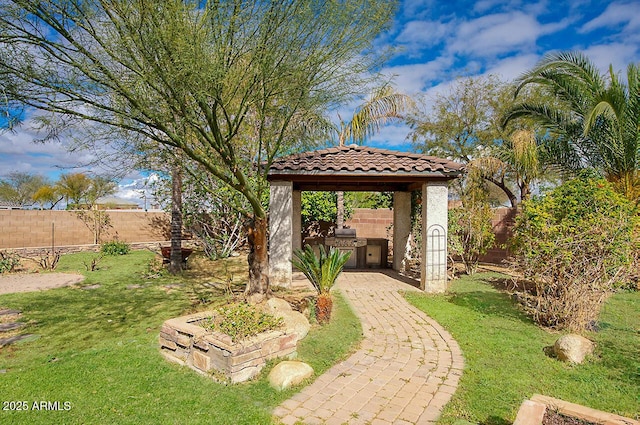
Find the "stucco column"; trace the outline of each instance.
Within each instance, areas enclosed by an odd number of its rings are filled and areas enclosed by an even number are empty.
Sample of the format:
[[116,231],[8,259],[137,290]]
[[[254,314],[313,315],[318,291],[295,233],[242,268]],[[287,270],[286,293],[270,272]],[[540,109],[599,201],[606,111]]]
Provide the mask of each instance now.
[[405,271],[405,267],[404,260],[407,253],[409,237],[411,229],[411,192],[394,192],[393,205],[393,269],[397,271]]
[[446,181],[436,181],[422,184],[422,220],[421,289],[431,293],[441,293],[446,291],[447,287],[447,240],[448,218],[448,185]]
[[291,262],[292,256],[293,216],[293,186],[292,182],[280,181],[270,182],[269,223],[269,269],[270,285],[276,286],[289,287],[292,281],[292,266]]
[[293,190],[292,203],[292,250],[301,249],[302,247],[302,228],[301,205],[301,191],[297,190]]

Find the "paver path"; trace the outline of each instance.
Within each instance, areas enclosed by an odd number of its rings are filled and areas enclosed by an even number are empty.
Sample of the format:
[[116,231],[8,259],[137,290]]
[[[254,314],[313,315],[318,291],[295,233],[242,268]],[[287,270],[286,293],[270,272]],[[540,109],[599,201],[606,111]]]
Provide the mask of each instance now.
[[313,383],[275,409],[273,414],[284,424],[290,425],[299,422],[307,424],[430,424],[436,421],[443,407],[450,399],[456,388],[463,369],[463,358],[458,345],[441,326],[422,312],[407,303],[398,291],[416,289],[394,278],[391,273],[347,272],[340,276],[337,287],[346,297],[362,323],[364,338],[360,350],[344,361],[334,366]]

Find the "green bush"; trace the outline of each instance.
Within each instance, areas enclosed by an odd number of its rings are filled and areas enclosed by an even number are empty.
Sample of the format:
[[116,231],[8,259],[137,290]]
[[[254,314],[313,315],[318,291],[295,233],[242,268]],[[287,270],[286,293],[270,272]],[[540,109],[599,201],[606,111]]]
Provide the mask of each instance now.
[[543,196],[523,203],[521,213],[517,218],[513,233],[512,248],[515,255],[513,266],[532,284],[524,300],[535,320],[546,326],[577,331],[589,328],[596,320],[602,304],[612,291],[627,283],[632,269],[634,238],[634,227],[638,224],[633,205],[621,195],[615,192],[608,182],[588,175],[583,175],[566,183]]
[[11,272],[20,264],[20,260],[17,254],[1,251],[0,252],[0,274],[5,273]]
[[488,250],[494,245],[495,237],[492,226],[492,212],[488,203],[482,202],[477,202],[470,205],[456,208],[449,210],[449,229],[448,248],[451,255],[459,256],[465,266],[466,273],[470,275],[474,274],[477,269],[480,256],[486,254]]
[[216,310],[214,317],[205,321],[202,325],[203,327],[229,335],[235,342],[251,337],[263,332],[277,329],[283,325],[283,320],[258,310],[254,307],[245,303],[240,303],[229,305]]
[[129,253],[131,249],[130,250],[130,245],[124,242],[118,241],[109,241],[111,242],[106,242],[101,245],[101,252],[107,255],[125,255]]

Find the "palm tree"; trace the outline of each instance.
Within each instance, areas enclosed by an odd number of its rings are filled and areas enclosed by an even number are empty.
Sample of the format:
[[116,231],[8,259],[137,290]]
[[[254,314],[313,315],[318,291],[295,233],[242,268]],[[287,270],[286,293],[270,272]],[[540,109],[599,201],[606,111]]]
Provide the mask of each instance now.
[[[471,160],[466,167],[470,176],[476,175],[496,185],[507,195],[512,207],[516,207],[519,202],[529,199],[531,192],[531,184],[541,176],[543,169],[543,149],[533,130],[518,129],[505,139],[501,145],[488,154],[483,155]],[[517,184],[520,194],[519,199],[506,181],[513,181]]]
[[[350,121],[346,123],[341,119],[339,138],[339,146],[343,146],[350,142],[356,144],[361,144],[368,138],[380,131],[380,128],[388,123],[400,121],[404,119],[406,112],[414,107],[414,101],[410,96],[396,92],[394,88],[389,84],[386,84],[373,91],[370,98],[357,108],[356,108]],[[337,228],[342,229],[344,221],[344,193],[341,191],[337,191]]]
[[550,136],[543,141],[552,161],[567,171],[576,171],[583,168],[593,168],[598,170],[622,193],[632,200],[638,200],[640,196],[640,71],[637,65],[631,63],[627,68],[627,83],[622,82],[610,66],[608,76],[601,75],[595,65],[583,54],[575,52],[548,54],[537,66],[520,77],[517,82],[516,96],[526,86],[533,84],[545,89],[555,100],[554,104],[524,102],[517,104],[507,113],[505,122],[521,117],[533,118],[547,128]]

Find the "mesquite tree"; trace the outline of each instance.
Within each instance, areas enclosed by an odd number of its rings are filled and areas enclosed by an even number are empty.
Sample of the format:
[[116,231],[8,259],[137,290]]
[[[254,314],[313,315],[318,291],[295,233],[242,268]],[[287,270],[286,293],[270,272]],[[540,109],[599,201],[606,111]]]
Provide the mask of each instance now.
[[339,2],[231,0],[227,1],[141,0],[15,0],[3,2],[0,8],[0,73],[21,89],[10,96],[32,108],[51,113],[46,123],[55,135],[76,122],[88,122],[114,127],[118,134],[129,133],[133,139],[146,139],[181,151],[216,178],[245,197],[250,208],[244,211],[249,245],[250,280],[246,294],[268,292],[267,215],[260,196],[267,188],[265,176],[275,156],[294,150],[298,143],[309,138],[310,118],[325,115],[327,110],[366,90],[368,72],[381,56],[371,49],[374,38],[386,27],[396,7],[392,1],[351,0]]

